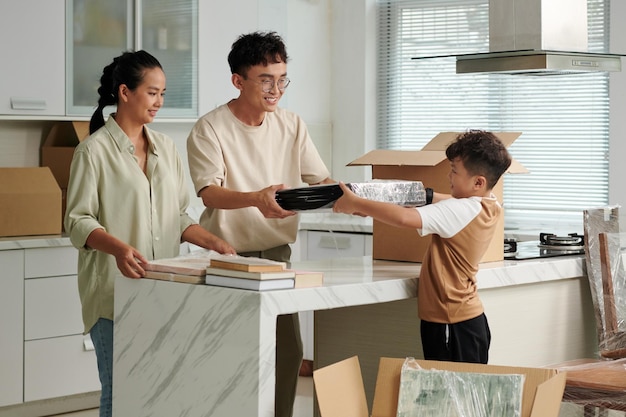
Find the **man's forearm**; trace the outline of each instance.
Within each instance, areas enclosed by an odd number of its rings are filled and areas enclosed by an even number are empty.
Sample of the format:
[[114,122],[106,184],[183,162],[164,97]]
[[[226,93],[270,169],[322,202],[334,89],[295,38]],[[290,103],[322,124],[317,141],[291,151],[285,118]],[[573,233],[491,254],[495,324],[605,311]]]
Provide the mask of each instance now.
[[210,185],[201,190],[199,194],[203,202],[206,207],[222,209],[235,209],[256,206],[256,201],[257,197],[255,192],[240,192],[231,190],[215,185]]

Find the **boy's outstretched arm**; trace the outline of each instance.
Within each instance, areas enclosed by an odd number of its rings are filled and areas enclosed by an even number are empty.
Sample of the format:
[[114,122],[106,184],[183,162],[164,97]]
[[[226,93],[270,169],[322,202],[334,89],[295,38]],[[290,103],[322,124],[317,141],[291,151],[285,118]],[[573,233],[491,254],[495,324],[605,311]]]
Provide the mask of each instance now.
[[337,213],[351,214],[371,217],[377,220],[396,227],[422,229],[422,218],[418,211],[413,208],[402,207],[394,204],[369,200],[361,198],[354,194],[342,181],[339,184],[344,194],[334,204],[333,211]]

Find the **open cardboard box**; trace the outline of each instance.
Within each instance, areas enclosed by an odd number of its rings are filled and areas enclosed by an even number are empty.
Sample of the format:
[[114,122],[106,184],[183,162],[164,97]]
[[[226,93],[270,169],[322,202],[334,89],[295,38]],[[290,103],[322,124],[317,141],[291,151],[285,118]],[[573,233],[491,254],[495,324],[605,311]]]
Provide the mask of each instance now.
[[0,168],[0,236],[7,236],[56,235],[61,233],[61,210],[62,193],[49,168],[45,167],[21,167],[17,168]]
[[[462,372],[471,372],[497,374],[525,374],[525,379],[522,397],[522,417],[558,417],[565,386],[565,374],[553,369],[499,366],[454,362],[446,362],[418,360],[419,365],[423,368]],[[370,417],[358,358],[354,356],[340,362],[315,370],[313,374],[315,389],[321,417]],[[405,358],[384,358],[380,360],[374,395],[371,417],[396,417],[401,371]]]
[[75,147],[89,135],[89,122],[83,121],[64,121],[55,123],[46,138],[41,149],[41,166],[45,166],[49,167],[58,183],[60,188],[66,189],[68,184],[69,178],[70,167]]
[[66,193],[69,180],[70,171],[70,167],[75,148],[82,141],[89,136],[89,122],[83,121],[62,121],[54,124],[46,138],[41,148],[41,167],[49,167],[61,190],[62,194],[62,208],[60,216],[63,231],[63,219],[66,209]]
[[[450,166],[445,154],[445,149],[462,132],[441,132],[419,151],[381,150],[373,150],[349,163],[348,166],[372,165],[372,179],[389,179],[421,181],[425,187],[433,188],[437,192],[446,193],[450,192],[448,176]],[[377,259],[398,261],[421,262],[431,239],[430,236],[421,237],[415,230],[399,228],[387,225],[374,219],[373,226],[373,258]],[[504,253],[503,249],[504,235],[504,218],[502,217],[488,249],[480,262],[503,261]],[[522,132],[494,132],[497,137],[508,147],[520,136]],[[528,173],[527,169],[514,159],[507,173],[515,174]],[[494,187],[493,192],[501,203],[503,202],[503,179]]]

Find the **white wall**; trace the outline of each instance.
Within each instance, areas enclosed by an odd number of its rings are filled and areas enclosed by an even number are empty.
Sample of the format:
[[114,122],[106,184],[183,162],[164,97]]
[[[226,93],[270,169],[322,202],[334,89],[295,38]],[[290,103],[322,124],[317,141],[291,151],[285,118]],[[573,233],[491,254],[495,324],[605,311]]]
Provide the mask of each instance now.
[[333,155],[332,174],[334,179],[346,181],[359,181],[371,178],[371,167],[345,167],[348,163],[365,153],[375,148],[376,138],[375,126],[376,106],[376,0],[331,0],[332,61],[331,66],[333,75],[331,97],[331,103],[333,127]]

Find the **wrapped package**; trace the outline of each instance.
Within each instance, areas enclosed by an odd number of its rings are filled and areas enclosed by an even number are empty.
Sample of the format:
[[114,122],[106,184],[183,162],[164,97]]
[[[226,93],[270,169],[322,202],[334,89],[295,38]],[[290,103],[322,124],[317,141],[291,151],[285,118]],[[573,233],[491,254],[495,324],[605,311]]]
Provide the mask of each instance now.
[[[614,206],[584,210],[585,246],[586,259],[587,275],[596,318],[596,327],[598,338],[598,352],[600,357],[611,358],[626,357],[626,275],[623,260],[623,252],[622,248],[626,246],[626,235],[620,233],[619,220],[619,206]],[[604,261],[600,249],[601,243],[605,244],[606,253]],[[600,233],[605,233],[606,238],[604,243],[600,241]],[[603,282],[603,273],[606,278]]]
[[567,380],[563,398],[564,402],[561,413],[563,417],[578,416],[582,407],[586,414],[594,409],[626,411],[626,270],[624,264],[624,249],[626,245],[626,233],[620,232],[619,215],[619,205],[585,209],[583,215],[585,238],[586,272],[595,314],[597,337],[597,357],[574,360],[551,366],[567,373]]
[[[357,196],[371,200],[391,203],[407,207],[421,206],[426,204],[426,191],[421,181],[392,180],[373,180],[371,181],[346,184]],[[319,210],[317,211],[331,210],[336,200],[344,194],[338,184],[326,184],[313,186],[281,190],[276,193],[276,201],[285,210],[302,211]]]
[[372,181],[356,183],[350,183],[351,190],[357,195],[366,199],[390,203],[407,207],[414,207],[426,205],[426,191],[421,181],[391,180],[372,180]]
[[491,374],[449,371],[433,369],[429,370],[421,368],[413,358],[407,358],[402,366],[397,412],[397,417],[520,417],[522,410],[522,396],[525,376],[521,374]]

